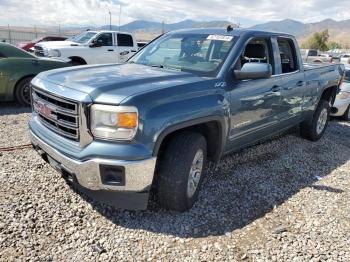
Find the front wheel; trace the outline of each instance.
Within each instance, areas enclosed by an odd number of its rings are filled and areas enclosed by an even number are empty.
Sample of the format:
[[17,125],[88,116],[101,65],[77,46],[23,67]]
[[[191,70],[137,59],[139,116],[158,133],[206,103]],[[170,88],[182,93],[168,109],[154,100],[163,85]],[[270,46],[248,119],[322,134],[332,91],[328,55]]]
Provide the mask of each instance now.
[[323,135],[325,131],[328,124],[330,113],[330,107],[329,102],[325,100],[321,100],[311,120],[301,123],[300,127],[301,135],[302,137],[312,141],[318,141]]
[[166,148],[160,161],[158,191],[158,198],[162,207],[173,210],[182,212],[191,208],[197,199],[200,187],[203,180],[203,174],[205,173],[207,156],[207,146],[206,139],[200,134],[192,132],[182,132],[172,139]]
[[30,91],[31,90],[30,86],[31,80],[34,78],[32,77],[26,77],[18,82],[15,89],[15,97],[16,99],[21,105],[28,106],[31,104]]

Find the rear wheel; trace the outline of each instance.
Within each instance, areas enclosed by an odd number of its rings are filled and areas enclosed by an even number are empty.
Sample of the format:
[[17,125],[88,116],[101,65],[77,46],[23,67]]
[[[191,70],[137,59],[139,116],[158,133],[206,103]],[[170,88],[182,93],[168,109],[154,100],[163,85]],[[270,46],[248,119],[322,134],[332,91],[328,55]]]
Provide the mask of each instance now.
[[33,78],[34,77],[26,77],[18,82],[15,89],[15,95],[16,99],[21,105],[28,106],[31,104],[30,91],[31,91],[30,84],[30,83]]
[[323,135],[325,131],[328,124],[330,112],[330,109],[329,102],[325,100],[321,100],[311,120],[302,123],[300,126],[301,135],[302,137],[312,141],[318,141]]
[[190,132],[184,132],[179,134],[172,139],[167,147],[161,160],[159,171],[158,198],[160,203],[164,208],[182,212],[191,208],[196,201],[203,178],[206,166],[207,154],[207,144],[205,139],[201,134]]
[[341,115],[341,119],[346,121],[350,121],[350,104],[342,117]]

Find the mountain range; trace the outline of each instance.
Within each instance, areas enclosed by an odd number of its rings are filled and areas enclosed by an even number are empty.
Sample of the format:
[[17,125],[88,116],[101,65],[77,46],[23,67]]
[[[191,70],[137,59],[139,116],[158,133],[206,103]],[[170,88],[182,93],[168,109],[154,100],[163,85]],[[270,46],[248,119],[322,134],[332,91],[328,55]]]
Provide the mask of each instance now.
[[304,23],[290,19],[286,19],[286,20],[270,22],[262,24],[257,25],[250,28],[261,30],[267,30],[284,32],[292,34],[296,36],[300,41],[304,41],[314,33],[329,29],[330,38],[331,40],[339,42],[346,46],[350,47],[350,19],[348,20],[337,21],[332,19],[327,19],[319,22],[313,23]]
[[[170,31],[188,28],[198,28],[221,27],[225,27],[232,22],[226,21],[216,21],[202,22],[191,20],[186,20],[176,23],[169,24],[142,20],[137,20],[130,23],[123,25],[119,27],[119,26],[112,25],[112,30],[116,30],[120,29],[120,31],[124,31],[136,33],[140,32],[159,33],[164,29],[165,32]],[[107,30],[111,27],[108,25],[106,25],[99,28],[101,29]]]
[[[314,33],[328,29],[330,34],[330,39],[341,43],[350,48],[350,19],[348,20],[337,21],[332,19],[327,19],[319,22],[311,23],[304,23],[290,19],[287,19],[279,21],[274,21],[257,25],[250,27],[252,29],[285,32],[295,35],[299,41],[303,42]],[[139,36],[137,38],[143,38],[146,40],[150,39],[159,34],[164,30],[165,32],[175,30],[189,28],[225,27],[232,23],[228,21],[212,21],[208,22],[189,20],[185,20],[177,23],[167,24],[163,24],[158,22],[154,22],[141,20],[137,20],[130,23],[123,25],[120,27],[112,25],[112,30],[118,30],[132,32]],[[101,29],[108,29],[111,27],[108,25],[98,28]]]

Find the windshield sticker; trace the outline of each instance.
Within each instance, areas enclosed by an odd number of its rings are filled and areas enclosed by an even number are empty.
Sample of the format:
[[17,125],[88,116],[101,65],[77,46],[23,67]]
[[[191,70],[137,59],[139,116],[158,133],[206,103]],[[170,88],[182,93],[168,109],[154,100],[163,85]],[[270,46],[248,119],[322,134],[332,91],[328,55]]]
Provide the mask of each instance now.
[[207,38],[207,40],[211,40],[224,41],[228,42],[232,41],[233,37],[233,36],[217,35],[209,35]]

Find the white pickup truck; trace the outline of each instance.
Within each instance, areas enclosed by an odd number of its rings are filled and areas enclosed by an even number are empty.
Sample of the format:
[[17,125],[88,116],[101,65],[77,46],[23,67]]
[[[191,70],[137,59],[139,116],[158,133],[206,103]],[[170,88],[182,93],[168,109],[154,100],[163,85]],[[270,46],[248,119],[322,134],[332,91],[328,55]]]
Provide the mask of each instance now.
[[304,62],[319,63],[331,63],[333,59],[331,58],[333,57],[327,54],[321,54],[318,50],[314,49],[302,49],[300,50],[302,58]]
[[54,57],[65,61],[70,62],[74,65],[95,64],[118,63],[123,63],[134,54],[137,52],[138,48],[136,40],[132,34],[128,33],[113,31],[86,31],[86,32],[71,38],[64,41],[46,42],[42,42],[35,45],[35,55],[41,57]]

